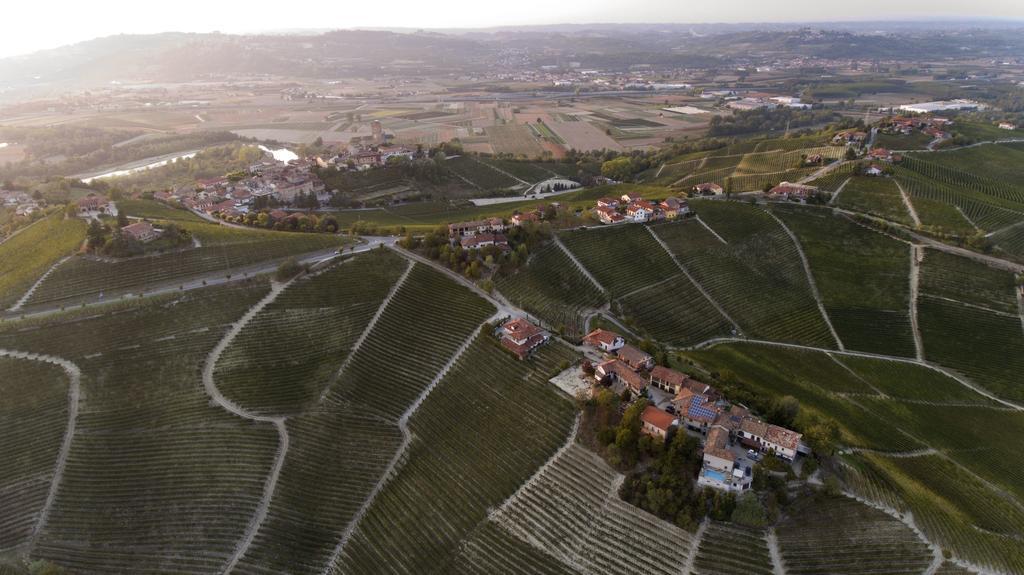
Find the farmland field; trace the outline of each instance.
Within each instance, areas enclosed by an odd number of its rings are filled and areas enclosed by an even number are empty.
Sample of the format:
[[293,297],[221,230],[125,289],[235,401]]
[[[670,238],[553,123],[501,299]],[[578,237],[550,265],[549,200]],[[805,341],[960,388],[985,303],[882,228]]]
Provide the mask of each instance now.
[[835,215],[830,210],[803,208],[785,205],[773,208],[798,237],[807,256],[826,309],[844,345],[849,349],[899,356],[915,356],[915,349],[910,322],[910,273],[911,257],[910,246],[877,232],[866,229],[841,216]]
[[583,265],[613,297],[618,298],[676,275],[679,271],[671,258],[643,226],[623,225],[614,228],[564,232],[560,234],[561,240]]
[[834,203],[839,207],[877,216],[911,226],[913,222],[894,180],[882,177],[858,176],[852,178],[846,185]]
[[534,314],[569,337],[577,338],[582,336],[583,327],[581,313],[588,308],[598,308],[606,302],[605,295],[584,276],[559,247],[553,244],[548,244],[532,255],[528,265],[511,275],[500,275],[496,281],[496,287],[514,303],[530,313]]
[[524,126],[516,124],[506,124],[508,125],[491,126],[486,128],[486,132],[496,153],[512,154],[518,156],[522,155],[531,158],[538,157],[542,154],[543,150],[530,130]]
[[[827,347],[834,347],[835,343],[814,300],[795,244],[778,223],[761,209],[738,203],[704,201],[696,205],[698,216],[729,243],[722,243],[698,222],[691,221],[655,226],[654,230],[695,279],[740,327],[745,334],[752,337]],[[771,305],[762,305],[762,301],[772,301]]]
[[85,238],[86,224],[78,219],[63,220],[61,214],[55,214],[34,224],[0,244],[0,306],[6,308],[17,301],[46,271],[63,257],[71,254],[81,245]]

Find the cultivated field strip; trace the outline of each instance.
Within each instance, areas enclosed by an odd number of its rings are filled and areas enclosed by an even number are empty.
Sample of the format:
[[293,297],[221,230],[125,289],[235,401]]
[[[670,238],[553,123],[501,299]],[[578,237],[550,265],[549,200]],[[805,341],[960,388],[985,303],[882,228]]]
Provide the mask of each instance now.
[[698,551],[694,564],[694,574],[699,575],[773,575],[772,559],[770,554],[764,529],[747,528],[740,525],[711,521],[700,539]]
[[5,463],[0,468],[0,551],[30,544],[45,524],[58,489],[74,434],[79,402],[80,371],[73,363],[56,358],[0,348],[0,455]]
[[409,264],[391,251],[358,256],[317,275],[297,280],[249,322],[218,360],[213,375],[218,389],[234,403],[255,414],[273,416],[298,414],[321,397],[351,350],[382,305],[391,288]]
[[1017,314],[1018,308],[1015,295],[1016,285],[1014,274],[1005,270],[993,268],[975,260],[932,249],[926,249],[921,269],[921,292],[928,295],[957,301],[998,312]]
[[56,497],[34,547],[34,556],[54,560],[73,573],[211,573],[219,570],[233,550],[260,501],[262,490],[278,444],[273,426],[242,420],[211,404],[203,389],[200,365],[228,327],[267,292],[263,284],[240,284],[227,288],[213,288],[184,295],[172,303],[169,298],[148,301],[121,311],[77,318],[61,316],[0,330],[0,347],[9,347],[13,340],[23,349],[41,353],[60,353],[81,368],[81,401],[73,438]]
[[656,226],[657,235],[691,276],[748,336],[821,347],[835,347],[835,342],[813,296],[795,244],[782,227],[763,211],[753,207],[735,203],[704,201],[697,207],[701,214],[729,243],[723,245],[702,226],[690,221]]
[[205,275],[239,273],[240,268],[262,262],[272,261],[293,255],[312,252],[337,246],[338,242],[335,238],[318,234],[289,234],[277,236],[253,232],[245,240],[162,254],[110,261],[87,257],[73,258],[54,269],[36,289],[24,305],[28,308],[35,306],[77,303],[84,300],[112,299],[124,294],[137,292],[148,287],[170,284]]
[[34,288],[34,284],[57,263],[81,245],[85,238],[86,224],[78,218],[64,220],[61,214],[55,214],[23,228],[0,243],[0,308],[5,309],[14,304],[23,304],[20,300],[29,290]]
[[610,294],[616,298],[665,279],[678,273],[678,269],[672,260],[642,226],[624,225],[612,228],[589,230],[577,230],[561,233],[559,239]]
[[910,311],[911,305],[910,247],[906,244],[858,225],[844,217],[836,215],[831,210],[782,205],[772,209],[797,236],[806,255],[826,311],[847,349],[895,356],[916,357],[916,352]]
[[540,318],[550,326],[561,329],[567,337],[581,337],[583,315],[586,310],[600,308],[605,302],[605,296],[578,268],[558,245],[549,243],[533,254],[527,266],[510,275],[501,275],[496,280],[496,286],[511,302],[528,312]]
[[776,530],[787,574],[791,575],[831,573],[838,575],[856,575],[877,573],[919,575],[927,569],[932,560],[932,554],[925,543],[908,527],[884,513],[848,498],[819,496],[799,501]]
[[[570,449],[564,451],[557,460],[491,515],[491,521],[505,532],[505,537],[519,541],[501,544],[506,548],[521,548],[524,542],[536,552],[546,553],[570,569],[583,573],[603,574],[646,573],[678,574],[683,571],[692,536],[684,531],[622,501],[616,492],[623,478],[596,455],[575,443]],[[658,545],[650,545],[649,536],[658,532]]]
[[291,444],[265,521],[234,571],[240,573],[320,572],[328,568],[344,534],[388,474],[405,441],[399,422],[472,333],[495,312],[493,306],[431,267],[415,263],[358,349],[352,355],[318,407],[286,420]]
[[487,520],[488,511],[503,502],[562,445],[573,424],[573,404],[560,399],[546,380],[574,355],[570,347],[553,342],[543,347],[527,362],[519,362],[499,345],[490,333],[482,332],[409,419],[410,444],[399,466],[375,499],[345,547],[334,573],[446,573],[454,563],[464,542]]

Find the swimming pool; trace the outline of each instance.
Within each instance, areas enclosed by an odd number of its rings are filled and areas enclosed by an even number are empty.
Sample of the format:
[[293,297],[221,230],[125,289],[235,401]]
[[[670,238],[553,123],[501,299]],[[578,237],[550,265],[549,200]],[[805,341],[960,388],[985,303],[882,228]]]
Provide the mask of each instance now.
[[721,483],[726,483],[726,478],[725,474],[719,471],[714,470],[710,469],[705,469],[703,473],[707,477]]

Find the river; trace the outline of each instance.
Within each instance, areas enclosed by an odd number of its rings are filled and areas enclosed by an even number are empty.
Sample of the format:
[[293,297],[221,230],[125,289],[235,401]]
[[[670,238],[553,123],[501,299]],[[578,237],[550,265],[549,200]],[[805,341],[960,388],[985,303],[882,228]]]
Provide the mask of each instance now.
[[154,161],[146,160],[142,160],[142,162],[150,162],[135,166],[128,164],[129,167],[125,167],[104,173],[86,177],[78,177],[82,182],[87,184],[97,179],[125,176],[158,167],[164,166],[176,160],[194,157],[199,151],[192,151],[184,153],[170,155],[170,157],[163,157]]

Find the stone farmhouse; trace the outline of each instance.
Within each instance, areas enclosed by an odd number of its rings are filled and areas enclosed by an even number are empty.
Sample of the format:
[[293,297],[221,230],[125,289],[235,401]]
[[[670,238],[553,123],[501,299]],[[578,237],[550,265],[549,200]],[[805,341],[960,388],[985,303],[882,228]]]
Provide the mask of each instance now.
[[152,224],[148,222],[137,222],[121,228],[121,232],[126,235],[141,243],[148,243],[160,237],[161,232],[154,228]]
[[534,350],[549,340],[550,334],[523,318],[516,318],[504,324],[501,328],[501,344],[521,360],[525,360]]

